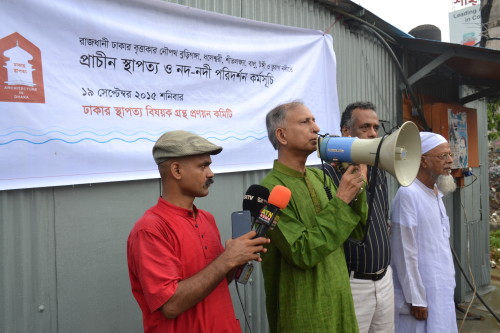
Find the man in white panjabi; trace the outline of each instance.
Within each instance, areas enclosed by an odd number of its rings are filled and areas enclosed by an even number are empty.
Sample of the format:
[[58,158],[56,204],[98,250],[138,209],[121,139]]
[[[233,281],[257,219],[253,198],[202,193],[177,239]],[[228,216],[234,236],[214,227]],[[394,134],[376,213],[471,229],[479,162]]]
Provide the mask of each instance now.
[[450,234],[450,223],[442,199],[443,195],[454,191],[456,187],[453,177],[450,175],[453,158],[448,141],[439,134],[421,131],[422,153],[419,172],[414,182],[409,187],[400,187],[392,203],[392,218],[391,239],[393,276],[395,293],[395,330],[402,333],[421,332],[438,333],[457,332],[457,327],[454,300],[455,273],[449,240]]

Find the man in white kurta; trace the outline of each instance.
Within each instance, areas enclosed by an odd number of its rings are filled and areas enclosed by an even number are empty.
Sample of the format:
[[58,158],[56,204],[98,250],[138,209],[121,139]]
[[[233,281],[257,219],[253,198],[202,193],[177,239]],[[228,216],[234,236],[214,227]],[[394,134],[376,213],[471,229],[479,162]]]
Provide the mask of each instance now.
[[448,142],[440,135],[422,131],[422,155],[420,169],[414,182],[409,187],[400,187],[393,201],[392,208],[392,218],[391,241],[392,254],[391,265],[393,269],[395,296],[395,324],[396,332],[406,333],[413,332],[457,332],[457,327],[454,301],[455,273],[449,240],[450,234],[450,223],[442,199],[443,194],[435,184],[444,177],[451,184],[447,191],[455,190],[453,179],[449,174],[451,172],[452,156]]

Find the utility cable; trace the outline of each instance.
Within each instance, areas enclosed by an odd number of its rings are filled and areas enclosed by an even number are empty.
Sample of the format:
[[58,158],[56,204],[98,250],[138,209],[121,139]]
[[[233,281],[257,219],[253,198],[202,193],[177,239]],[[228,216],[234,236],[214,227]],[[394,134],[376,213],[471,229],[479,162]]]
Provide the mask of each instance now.
[[[471,288],[472,290],[474,287],[472,283],[467,276],[465,272],[457,255],[452,247],[450,247],[454,258],[458,266],[466,280],[466,281]],[[494,311],[484,300],[480,295],[481,294],[476,294],[477,297],[488,310],[499,323],[500,323],[500,318]]]
[[[388,40],[394,44],[397,44],[397,41],[384,31],[376,26],[376,25],[370,23],[365,20],[362,19],[357,16],[351,14],[335,7],[328,7],[332,9],[332,11],[336,12],[341,15],[347,17],[376,30],[381,34],[383,34]],[[338,20],[336,18],[336,20],[334,23]]]
[[247,317],[246,310],[243,304],[241,296],[239,290],[238,286],[238,282],[236,281],[235,280],[235,285],[237,293],[242,309],[245,319],[246,324],[250,332],[251,333],[252,333],[251,327],[250,326],[249,321]]
[[[387,38],[391,43],[397,44],[397,42],[389,35],[377,27],[362,19],[354,15],[348,13],[337,8],[332,8],[333,11],[338,13],[343,16],[347,17],[357,22],[351,25],[360,27],[375,36],[382,44],[393,60],[400,74],[406,88],[408,94],[413,104],[417,110],[418,116],[421,122],[424,131],[431,131],[431,129],[427,123],[423,114],[423,111],[419,102],[416,97],[411,86],[398,59],[389,45],[386,40]],[[330,30],[333,25],[339,20],[337,18],[334,23],[325,31],[325,33]]]
[[421,122],[422,126],[425,131],[430,131],[430,128],[427,123],[425,119],[419,102],[416,97],[400,63],[392,49],[382,36],[376,31],[371,27],[365,24],[361,24],[360,27],[364,29],[374,35],[382,44],[384,46],[396,65],[397,68],[400,74],[406,88],[409,96],[413,104],[417,109],[418,115]]
[[[499,323],[500,323],[500,318],[491,308],[484,300],[479,293],[476,293],[476,288],[474,278],[469,264],[469,273],[473,280],[472,283],[469,279],[454,249],[450,246],[453,256],[459,268],[466,280],[468,284],[473,291],[473,297],[466,312],[464,316],[464,321],[467,316],[467,314],[473,301],[475,296],[477,297]],[[470,263],[470,227],[468,223],[467,213],[462,202],[461,204],[464,211],[465,220],[467,224],[467,241],[468,259]]]
[[467,317],[469,312],[477,293],[477,288],[470,264],[471,261],[470,256],[470,226],[465,207],[461,201],[461,205],[464,213],[465,218],[465,222],[467,226],[467,252],[468,266],[470,277],[472,278],[473,290],[473,294],[469,304],[464,314],[459,330],[460,333],[461,331],[464,323]]

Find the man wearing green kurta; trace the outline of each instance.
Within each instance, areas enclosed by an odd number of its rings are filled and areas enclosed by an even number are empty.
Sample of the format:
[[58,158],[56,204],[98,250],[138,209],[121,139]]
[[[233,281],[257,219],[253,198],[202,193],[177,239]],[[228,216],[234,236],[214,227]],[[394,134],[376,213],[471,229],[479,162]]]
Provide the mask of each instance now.
[[[267,233],[271,240],[267,253],[263,254],[262,266],[264,277],[268,320],[271,332],[311,333],[316,332],[358,332],[357,325],[343,249],[343,244],[360,221],[366,221],[367,209],[363,178],[357,166],[349,166],[336,190],[329,176],[324,178],[323,171],[305,167],[307,157],[316,150],[316,140],[319,129],[311,112],[305,105],[299,102],[293,102],[278,106],[269,112],[266,118],[269,139],[278,152],[278,158],[274,163],[273,170],[262,180],[262,185],[271,189],[276,185],[283,185],[291,190],[292,196],[275,229]],[[324,181],[331,190],[333,198],[329,200],[324,188]]]

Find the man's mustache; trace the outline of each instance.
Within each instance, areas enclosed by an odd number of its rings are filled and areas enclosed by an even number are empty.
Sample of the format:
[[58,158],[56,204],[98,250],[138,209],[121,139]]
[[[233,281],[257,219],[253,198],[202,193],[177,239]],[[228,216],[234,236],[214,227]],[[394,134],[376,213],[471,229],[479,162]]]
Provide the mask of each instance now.
[[205,186],[208,187],[215,182],[214,181],[211,177],[210,179],[209,179],[205,182]]

